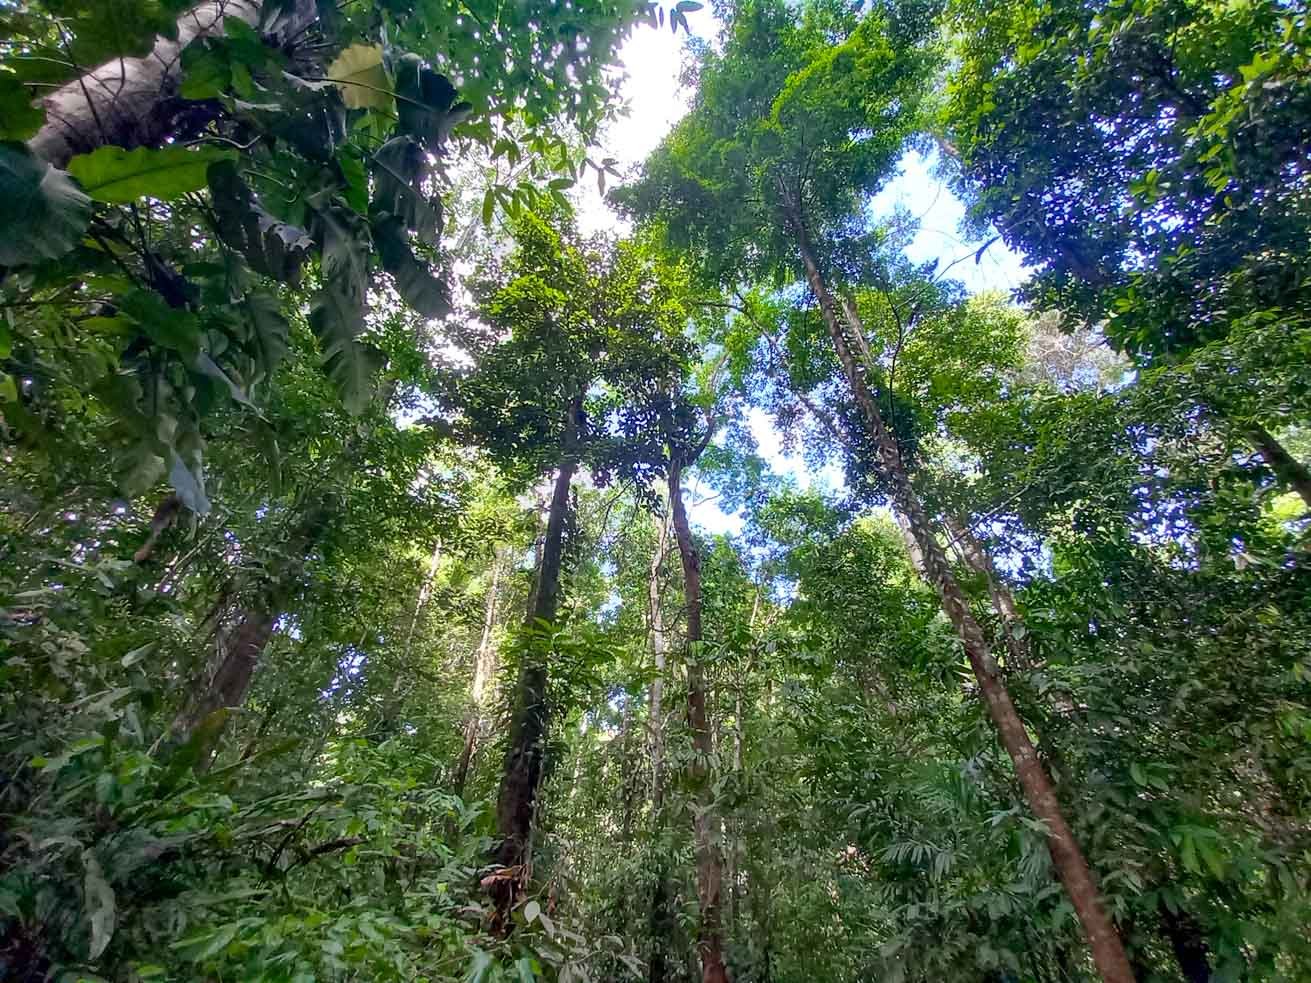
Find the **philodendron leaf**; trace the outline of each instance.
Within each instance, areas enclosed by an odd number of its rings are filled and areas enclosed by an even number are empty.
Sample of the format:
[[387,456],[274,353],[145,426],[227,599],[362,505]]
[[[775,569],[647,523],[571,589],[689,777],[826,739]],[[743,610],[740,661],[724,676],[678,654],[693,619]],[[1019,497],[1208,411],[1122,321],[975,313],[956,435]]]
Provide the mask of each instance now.
[[383,361],[382,353],[369,345],[361,344],[354,339],[364,328],[363,298],[330,279],[328,283],[315,297],[309,316],[310,325],[319,340],[323,353],[324,372],[336,385],[348,412],[358,415],[366,408],[373,394],[372,378]]
[[116,146],[104,146],[89,154],[78,155],[69,162],[69,173],[78,180],[91,198],[108,203],[123,204],[147,196],[161,200],[171,200],[206,187],[206,171],[211,163],[236,159],[233,150],[207,146],[192,148],[169,146],[156,149],[141,147],[129,151]]
[[103,954],[113,936],[116,925],[116,905],[115,893],[104,876],[101,866],[93,853],[88,851],[83,853],[85,870],[84,888],[86,913],[90,928],[90,960],[96,960]]
[[429,317],[443,317],[451,311],[450,287],[444,280],[434,275],[429,265],[415,256],[407,239],[407,235],[400,219],[391,217],[376,224],[374,228],[374,241],[384,269],[392,275],[401,298],[419,313]]
[[373,158],[375,189],[372,205],[374,213],[386,213],[397,217],[426,244],[435,245],[440,237],[443,225],[440,199],[427,196],[423,187],[428,171],[425,153],[416,140],[402,136],[391,139],[376,152]]
[[328,67],[328,76],[337,86],[347,107],[354,109],[389,109],[392,102],[390,83],[383,66],[383,52],[381,46],[357,44],[345,49]]
[[24,144],[4,141],[0,146],[0,266],[18,266],[55,258],[69,251],[81,240],[90,218],[91,202],[66,173],[35,157]]

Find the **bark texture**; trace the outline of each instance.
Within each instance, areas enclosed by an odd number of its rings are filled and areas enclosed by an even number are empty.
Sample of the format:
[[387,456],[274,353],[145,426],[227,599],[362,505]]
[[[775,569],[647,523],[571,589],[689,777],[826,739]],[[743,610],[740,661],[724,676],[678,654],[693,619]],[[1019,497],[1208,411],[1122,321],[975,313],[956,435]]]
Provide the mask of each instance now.
[[[548,666],[539,658],[528,652],[519,671],[507,751],[498,795],[497,818],[499,841],[494,860],[504,869],[488,879],[497,910],[499,929],[508,930],[510,911],[529,877],[530,845],[538,788],[542,777],[548,717],[547,694]],[[553,625],[557,615],[566,523],[572,479],[577,467],[577,449],[582,403],[581,394],[573,400],[567,412],[562,458],[553,489],[533,597],[526,620],[529,632],[539,630],[540,624]]]
[[[146,57],[113,59],[69,82],[42,99],[47,121],[28,144],[35,154],[57,167],[65,167],[71,157],[107,144],[129,147],[157,145],[174,128],[177,114],[185,105],[177,96],[181,78],[181,52],[194,39],[223,34],[223,21],[230,16],[253,26],[258,23],[261,5],[257,0],[211,0],[192,7],[178,18],[176,40],[160,38]],[[301,1],[295,7],[306,8],[301,15],[313,20],[313,4]]]
[[1303,464],[1295,459],[1268,431],[1258,426],[1250,427],[1247,433],[1249,439],[1266,464],[1281,482],[1296,492],[1311,509],[1311,471]]
[[702,637],[702,602],[700,556],[693,541],[681,489],[681,465],[676,461],[671,463],[669,481],[672,520],[683,568],[686,617],[688,700],[687,714],[694,750],[690,771],[696,787],[696,807],[694,811],[694,836],[697,864],[697,887],[700,906],[700,927],[697,947],[701,959],[703,983],[728,983],[728,974],[724,963],[721,918],[721,900],[724,862],[717,840],[718,819],[709,780],[709,761],[713,751],[711,730],[708,722],[706,684],[698,650]]
[[1135,983],[1126,952],[1081,849],[1065,819],[1052,784],[1010,696],[982,630],[972,613],[910,480],[893,437],[865,380],[866,364],[852,350],[864,345],[864,330],[850,304],[844,312],[852,328],[850,341],[839,320],[838,307],[819,269],[798,204],[784,192],[785,217],[799,250],[808,282],[820,306],[821,313],[874,444],[880,466],[892,486],[895,505],[905,517],[920,548],[925,574],[939,595],[944,610],[960,638],[991,719],[1013,764],[1031,812],[1046,825],[1048,846],[1054,866],[1081,923],[1100,976],[1107,983]]

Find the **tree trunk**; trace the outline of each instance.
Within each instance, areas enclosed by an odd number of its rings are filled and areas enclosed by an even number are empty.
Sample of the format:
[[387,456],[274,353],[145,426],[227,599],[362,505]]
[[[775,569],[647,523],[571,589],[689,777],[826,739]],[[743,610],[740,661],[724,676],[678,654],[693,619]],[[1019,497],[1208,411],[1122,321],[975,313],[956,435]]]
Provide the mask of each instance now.
[[[651,776],[651,798],[653,838],[659,851],[659,833],[664,828],[663,809],[664,785],[664,746],[663,691],[667,662],[668,644],[661,603],[661,571],[668,548],[669,520],[667,515],[657,519],[657,540],[649,568],[648,599],[652,654],[655,674],[650,686],[649,709]],[[667,976],[667,953],[674,924],[673,914],[670,908],[669,872],[664,856],[660,854],[657,858],[649,924],[651,950],[648,979],[650,983],[663,983]]]
[[663,689],[667,663],[668,644],[661,605],[660,576],[667,550],[669,523],[667,517],[659,519],[657,544],[650,563],[648,597],[652,655],[655,674],[650,686],[649,709],[649,721],[651,733],[652,809],[658,825],[663,804],[664,780],[663,772],[664,758]]
[[669,484],[672,519],[683,568],[686,615],[686,637],[688,689],[688,719],[694,750],[690,771],[696,786],[696,805],[694,811],[694,835],[697,863],[697,885],[701,916],[698,948],[701,958],[703,983],[727,983],[728,978],[723,959],[723,945],[720,919],[723,861],[716,839],[718,819],[714,806],[709,764],[713,749],[707,715],[706,687],[700,652],[702,637],[701,610],[702,606],[700,558],[692,538],[681,489],[681,465],[674,460],[670,465]]
[[1025,627],[1013,594],[1008,586],[998,573],[990,555],[984,549],[968,526],[948,513],[944,518],[944,523],[966,566],[985,581],[993,607],[1001,621],[1005,644],[1010,655],[1012,668],[1027,670],[1035,666]]
[[325,500],[307,506],[295,528],[279,552],[286,559],[268,571],[259,585],[251,591],[253,602],[241,608],[236,627],[225,635],[221,644],[222,658],[208,681],[175,719],[172,733],[183,742],[199,736],[200,754],[197,768],[208,768],[226,725],[226,718],[213,716],[221,708],[239,708],[244,704],[256,670],[273,633],[276,622],[303,573],[308,553],[320,537],[329,517],[329,508]]
[[454,795],[463,797],[467,780],[483,725],[483,711],[487,692],[497,667],[497,655],[493,640],[495,627],[499,585],[504,556],[503,549],[497,549],[493,557],[492,577],[488,592],[482,631],[474,662],[474,673],[470,694],[470,706],[464,727],[464,743],[452,783]]
[[1270,433],[1260,426],[1252,426],[1247,431],[1247,436],[1266,464],[1281,482],[1294,490],[1311,509],[1311,470],[1291,456],[1287,450]]
[[[1133,974],[1125,950],[1081,849],[1065,819],[1052,784],[1013,703],[980,626],[970,612],[967,599],[956,580],[905,469],[898,448],[865,381],[866,365],[858,362],[839,323],[837,307],[816,263],[798,204],[787,200],[786,217],[796,240],[808,282],[815,295],[838,356],[874,442],[880,466],[892,487],[895,506],[903,513],[920,548],[927,578],[938,592],[944,610],[960,638],[990,716],[1012,761],[1031,812],[1048,828],[1047,840],[1053,863],[1087,937],[1096,967],[1105,983],[1133,983]],[[864,333],[854,309],[846,312],[858,345],[863,344]]]
[[200,768],[208,767],[226,722],[211,716],[222,708],[239,707],[243,704],[259,661],[272,635],[278,613],[259,607],[241,609],[237,626],[227,637],[223,645],[223,656],[216,670],[203,690],[178,718],[174,725],[175,732],[184,740],[200,734],[202,742]]
[[[535,642],[525,649],[516,687],[515,703],[497,806],[498,845],[494,858],[505,870],[490,880],[491,892],[497,908],[499,929],[508,930],[510,911],[528,878],[530,843],[539,783],[542,775],[548,718],[547,695],[547,667]],[[569,504],[571,481],[577,466],[577,444],[583,398],[581,394],[573,399],[567,412],[562,459],[554,485],[533,598],[526,618],[527,635],[535,639],[545,627],[554,626],[557,613],[565,526]]]
[[[196,5],[178,17],[176,41],[160,37],[149,55],[138,58],[116,58],[67,83],[42,99],[47,121],[28,143],[33,153],[57,167],[64,168],[72,156],[109,144],[126,147],[157,146],[175,129],[180,112],[214,111],[214,104],[182,101],[177,95],[181,80],[181,51],[194,39],[222,35],[224,19],[234,18],[254,27],[260,24],[262,4],[256,0],[211,0]],[[262,27],[265,37],[274,43],[296,38],[318,17],[313,0],[300,0],[286,5],[272,19],[266,17]]]
[[1187,912],[1182,910],[1172,911],[1163,901],[1159,906],[1161,929],[1169,942],[1183,976],[1190,983],[1208,983],[1211,979],[1211,969],[1209,959],[1209,949],[1198,922]]

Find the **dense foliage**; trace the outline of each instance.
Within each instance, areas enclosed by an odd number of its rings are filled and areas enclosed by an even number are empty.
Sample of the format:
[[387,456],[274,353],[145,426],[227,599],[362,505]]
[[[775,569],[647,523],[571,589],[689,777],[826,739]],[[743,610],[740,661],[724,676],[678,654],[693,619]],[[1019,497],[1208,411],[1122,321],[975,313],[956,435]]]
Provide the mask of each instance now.
[[[548,3],[265,0],[43,1],[0,9],[0,980],[759,981],[1195,982],[1311,980],[1311,324],[1310,24],[1299,6],[1280,2],[903,0]],[[959,256],[911,262],[914,222],[872,208],[908,153],[928,154],[967,206],[971,251],[1005,243],[1027,264],[1016,296],[970,290],[950,276]],[[621,44],[649,29],[682,32],[690,111],[629,175],[594,145],[622,98]],[[582,233],[575,183],[588,177],[631,222],[624,235]],[[790,477],[762,437],[797,456],[813,480]]]

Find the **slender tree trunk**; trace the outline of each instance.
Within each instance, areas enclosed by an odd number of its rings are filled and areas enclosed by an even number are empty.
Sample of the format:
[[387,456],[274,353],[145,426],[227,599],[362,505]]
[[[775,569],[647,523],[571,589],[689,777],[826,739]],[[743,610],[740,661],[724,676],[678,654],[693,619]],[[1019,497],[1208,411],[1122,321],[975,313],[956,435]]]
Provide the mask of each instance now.
[[[1013,703],[980,626],[970,612],[967,599],[956,580],[903,465],[896,443],[865,381],[866,365],[857,360],[840,324],[837,307],[814,258],[799,206],[787,198],[786,219],[796,240],[808,282],[815,295],[838,356],[869,430],[883,471],[892,486],[895,505],[903,513],[920,548],[927,578],[938,592],[944,610],[959,635],[990,716],[1012,761],[1031,812],[1047,827],[1047,839],[1054,866],[1086,934],[1096,967],[1105,983],[1134,983],[1126,952],[1081,849],[1065,819],[1051,781]],[[854,310],[847,309],[856,345],[863,345],[864,331]]]
[[211,716],[223,708],[241,706],[249,689],[256,667],[272,635],[278,613],[262,607],[241,609],[236,627],[228,634],[223,645],[223,657],[208,683],[175,723],[175,730],[184,740],[193,737],[204,726],[202,760],[207,766],[225,722]]
[[1159,906],[1161,929],[1169,942],[1183,976],[1190,983],[1210,983],[1211,971],[1208,946],[1198,923],[1188,912],[1182,910],[1172,911],[1163,901]]
[[697,884],[701,915],[698,948],[701,958],[703,983],[727,983],[728,977],[723,958],[723,943],[720,919],[723,861],[717,841],[718,817],[714,807],[709,764],[713,750],[707,711],[706,687],[700,649],[702,638],[701,610],[702,606],[700,557],[692,538],[681,489],[681,465],[675,460],[670,466],[669,487],[672,518],[684,574],[688,691],[688,717],[694,752],[690,770],[696,786],[696,806],[694,812],[694,833],[697,861]]
[[216,103],[180,100],[181,52],[194,39],[223,35],[223,23],[228,17],[262,28],[265,37],[275,44],[299,36],[318,15],[313,0],[280,5],[278,13],[260,25],[261,10],[268,6],[255,0],[209,0],[193,6],[178,18],[176,39],[158,38],[149,56],[134,58],[115,58],[53,91],[41,100],[47,121],[28,144],[34,153],[57,167],[65,167],[72,156],[109,144],[129,147],[159,145],[176,127],[181,114],[214,116]]
[[[494,859],[506,870],[489,880],[501,930],[509,929],[509,913],[528,878],[532,829],[535,815],[537,791],[543,771],[544,751],[548,719],[547,694],[548,668],[534,644],[525,651],[517,682],[515,703],[497,806],[497,823],[500,840]],[[566,519],[569,505],[571,481],[577,466],[577,443],[583,398],[581,394],[573,399],[567,413],[562,459],[554,485],[533,598],[525,624],[530,637],[556,622]]]
[[286,558],[279,569],[270,570],[262,583],[252,591],[253,601],[240,609],[235,628],[222,636],[220,661],[213,673],[174,721],[173,734],[182,742],[198,736],[200,743],[199,769],[208,768],[226,725],[226,718],[214,715],[222,708],[238,708],[243,705],[264,652],[272,636],[274,627],[303,572],[308,553],[319,539],[328,520],[328,506],[324,500],[307,506],[281,551]]
[[649,570],[648,603],[654,673],[650,688],[649,715],[651,734],[652,808],[658,825],[663,804],[664,782],[664,739],[663,698],[664,678],[667,668],[668,643],[661,604],[661,570],[666,555],[669,530],[668,517],[658,519],[658,535]]
[[[668,643],[661,602],[661,572],[668,548],[669,518],[667,514],[657,519],[657,540],[649,567],[648,606],[652,654],[655,673],[650,686],[649,706],[652,822],[656,850],[660,851],[659,836],[664,827],[664,731],[663,689],[667,663]],[[668,973],[667,954],[674,921],[670,905],[669,873],[666,857],[658,852],[649,923],[650,953],[648,983],[664,983]]]
[[463,798],[468,776],[475,755],[483,724],[483,713],[486,695],[497,668],[497,653],[493,643],[500,579],[504,558],[503,549],[497,549],[494,555],[491,582],[489,587],[481,636],[475,655],[474,673],[470,694],[470,705],[464,726],[464,742],[452,784],[454,794]]
[[1311,471],[1305,465],[1298,461],[1266,430],[1259,426],[1252,426],[1247,431],[1247,436],[1266,464],[1282,483],[1292,488],[1311,509]]
[[1025,627],[1013,594],[999,574],[991,557],[978,541],[969,526],[949,514],[944,516],[944,523],[967,567],[985,581],[993,607],[1002,623],[1005,644],[1011,659],[1011,667],[1023,670],[1033,668],[1034,662]]

